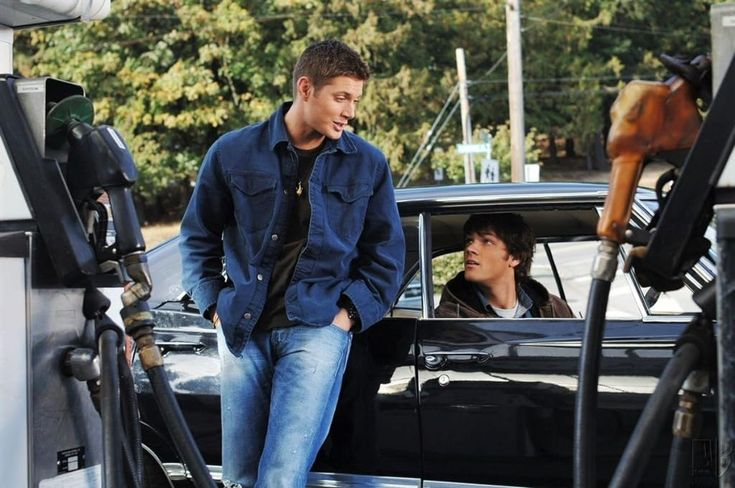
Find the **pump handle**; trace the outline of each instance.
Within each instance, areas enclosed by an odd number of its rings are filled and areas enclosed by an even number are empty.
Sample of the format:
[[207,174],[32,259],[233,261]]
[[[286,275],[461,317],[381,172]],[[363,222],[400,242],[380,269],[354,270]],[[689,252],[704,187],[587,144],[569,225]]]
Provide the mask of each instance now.
[[690,84],[680,76],[674,76],[665,82],[632,81],[620,92],[610,111],[612,123],[608,138],[607,151],[612,161],[609,190],[597,229],[598,236],[619,243],[624,242],[624,233],[630,218],[633,198],[646,158],[660,152],[688,148],[693,144],[702,120],[696,105],[696,96]]

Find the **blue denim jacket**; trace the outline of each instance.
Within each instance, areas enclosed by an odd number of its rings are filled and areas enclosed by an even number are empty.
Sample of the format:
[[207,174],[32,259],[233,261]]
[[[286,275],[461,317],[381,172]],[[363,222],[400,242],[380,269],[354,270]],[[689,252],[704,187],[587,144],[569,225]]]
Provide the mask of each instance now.
[[[215,303],[227,345],[234,354],[240,354],[264,307],[268,284],[290,222],[288,209],[295,196],[297,157],[285,130],[284,115],[289,105],[285,103],[267,121],[227,133],[216,141],[205,156],[194,191],[182,221],[180,245],[184,286],[202,312]],[[398,291],[403,275],[405,244],[395,199],[390,170],[384,155],[376,148],[352,133],[344,132],[338,141],[328,140],[322,153],[316,158],[309,181],[310,225],[306,245],[299,258],[285,296],[287,317],[314,326],[329,325],[338,311],[337,302],[342,294],[347,295],[358,310],[363,330],[382,318]],[[287,157],[279,157],[276,149],[279,144],[287,144]],[[228,282],[223,278],[223,256]]]

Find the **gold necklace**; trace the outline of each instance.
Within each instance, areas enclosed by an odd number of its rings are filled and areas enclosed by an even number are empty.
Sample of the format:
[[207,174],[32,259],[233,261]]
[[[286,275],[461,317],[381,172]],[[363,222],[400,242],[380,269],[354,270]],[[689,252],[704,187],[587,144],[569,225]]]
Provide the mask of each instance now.
[[296,190],[296,195],[297,197],[301,197],[303,193],[303,188],[301,180],[299,180],[298,183]]

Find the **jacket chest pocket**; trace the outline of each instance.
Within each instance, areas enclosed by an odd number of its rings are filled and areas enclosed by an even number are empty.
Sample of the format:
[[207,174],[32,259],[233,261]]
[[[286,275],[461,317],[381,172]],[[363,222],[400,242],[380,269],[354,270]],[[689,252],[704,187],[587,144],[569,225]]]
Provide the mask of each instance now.
[[230,174],[230,184],[237,223],[243,229],[250,232],[261,230],[268,226],[273,217],[275,205],[277,180],[274,176],[262,173],[245,172],[247,173]]
[[326,185],[326,191],[325,195],[328,225],[341,237],[351,240],[359,236],[362,231],[369,198],[373,193],[371,186],[365,182],[351,185]]

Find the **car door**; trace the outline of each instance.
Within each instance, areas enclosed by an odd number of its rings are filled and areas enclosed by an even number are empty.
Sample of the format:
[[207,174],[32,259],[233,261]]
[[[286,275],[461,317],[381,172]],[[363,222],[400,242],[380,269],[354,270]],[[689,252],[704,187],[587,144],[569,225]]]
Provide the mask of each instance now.
[[[310,486],[421,487],[421,450],[416,373],[416,328],[421,306],[417,305],[415,284],[407,284],[402,294],[383,319],[362,333],[354,334],[335,414],[328,436],[318,456],[309,479]],[[407,247],[407,261],[414,261],[418,242],[416,216],[404,215],[402,221]]]
[[[572,486],[573,423],[579,354],[583,335],[588,275],[596,244],[569,235],[566,240],[538,243],[532,276],[539,278],[552,293],[566,297],[579,319],[443,319],[425,317],[419,320],[417,336],[418,346],[417,368],[419,385],[424,487],[433,488],[448,486]],[[610,479],[644,405],[689,318],[685,315],[657,317],[645,313],[639,288],[631,277],[618,272],[611,294],[604,339],[598,402],[597,471],[601,483]],[[714,479],[714,417],[711,403],[707,426],[695,443],[693,470],[703,479]],[[663,436],[653,450],[641,486],[662,486],[668,460],[668,436]]]

